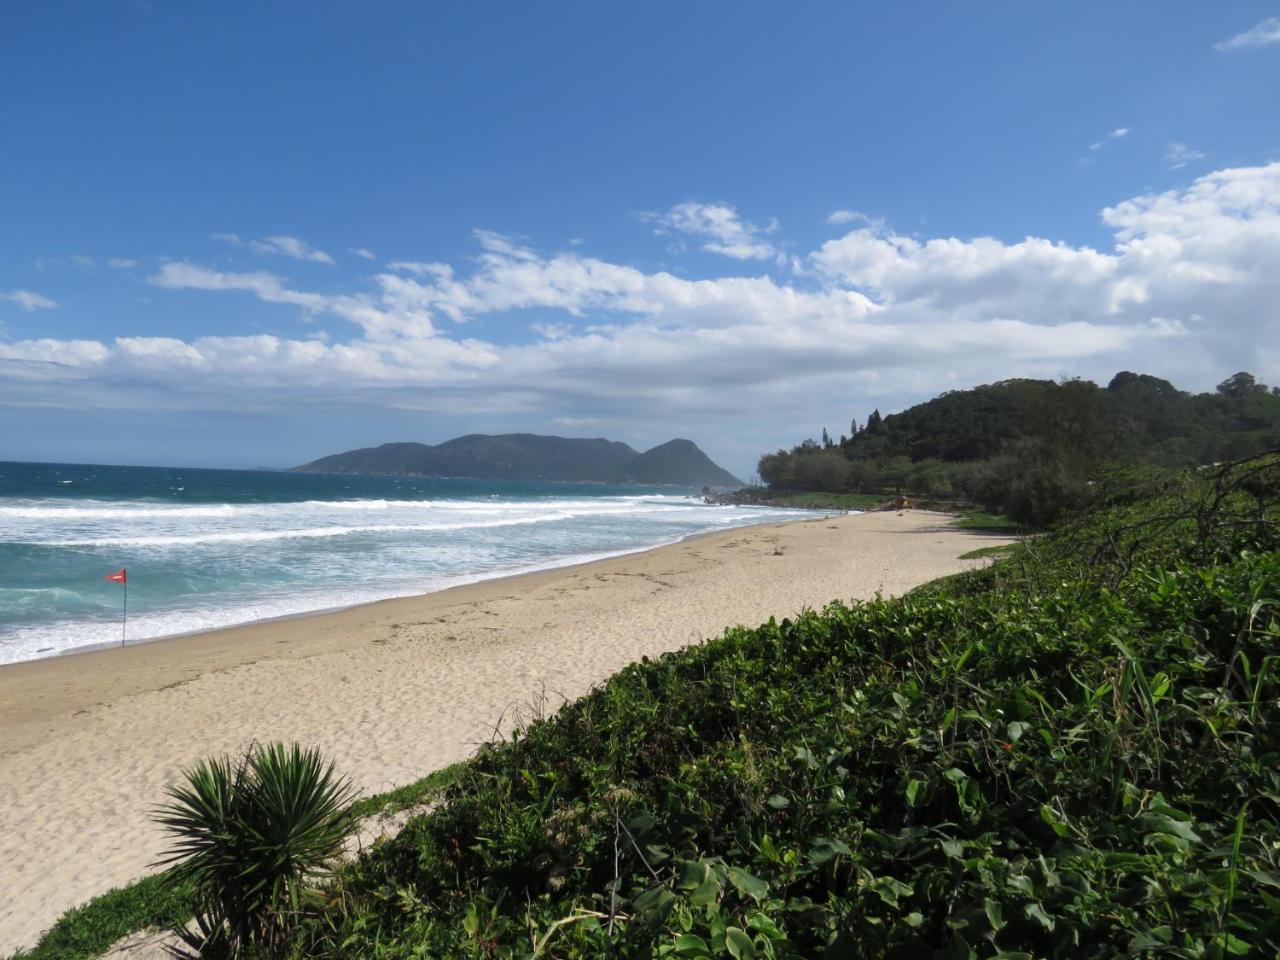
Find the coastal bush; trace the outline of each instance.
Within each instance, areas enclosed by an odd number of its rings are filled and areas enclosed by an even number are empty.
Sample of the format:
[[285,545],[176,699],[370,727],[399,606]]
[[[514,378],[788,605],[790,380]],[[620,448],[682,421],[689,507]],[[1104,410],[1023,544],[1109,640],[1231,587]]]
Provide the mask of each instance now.
[[892,600],[826,608],[628,667],[588,697],[480,752],[434,811],[335,876],[327,905],[312,907],[291,949],[297,956],[330,957],[935,957],[1275,956],[1280,949],[1280,548],[1280,464],[1264,459],[1175,479],[1117,475],[1100,486],[1095,509],[998,564]]
[[348,806],[352,796],[348,782],[336,776],[332,763],[325,763],[318,751],[276,743],[255,747],[238,760],[225,756],[202,761],[186,773],[185,784],[169,788],[170,801],[158,811],[157,821],[175,836],[172,852],[163,862],[172,865],[172,877],[195,887],[197,932],[183,935],[199,956],[240,956],[256,948],[274,954],[283,948],[295,918],[306,903],[314,885],[340,853],[354,823]]

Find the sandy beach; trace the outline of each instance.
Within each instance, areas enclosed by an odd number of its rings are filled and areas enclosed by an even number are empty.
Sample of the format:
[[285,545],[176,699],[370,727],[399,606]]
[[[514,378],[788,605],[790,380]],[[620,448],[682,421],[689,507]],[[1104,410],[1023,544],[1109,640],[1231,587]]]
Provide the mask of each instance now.
[[942,515],[910,512],[808,519],[721,532],[642,553],[314,616],[259,624],[129,647],[0,667],[0,956],[29,945],[66,909],[146,873],[164,847],[164,838],[149,822],[149,811],[185,767],[207,754],[240,750],[252,740],[296,740],[320,747],[366,793],[406,783],[470,754],[502,718],[546,693],[552,705],[581,694],[629,662],[699,642],[735,624],[753,625],[831,601],[895,593],[981,563],[958,558],[975,547],[1007,541],[948,528]]

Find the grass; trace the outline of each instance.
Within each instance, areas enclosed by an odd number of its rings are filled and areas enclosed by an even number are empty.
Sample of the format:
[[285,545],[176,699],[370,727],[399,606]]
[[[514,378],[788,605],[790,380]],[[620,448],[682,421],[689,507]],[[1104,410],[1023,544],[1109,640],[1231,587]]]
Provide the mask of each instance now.
[[[167,871],[150,875],[124,887],[114,889],[62,915],[31,951],[16,953],[13,960],[90,960],[101,955],[123,937],[150,929],[170,929],[190,922],[196,911],[196,895],[192,883],[175,880]],[[381,814],[389,815],[424,804],[437,797],[460,776],[463,766],[456,764],[434,772],[415,782],[384,793],[359,799],[350,806],[353,815],[360,819]]]
[[1021,544],[1003,544],[979,548],[962,554],[959,559],[964,560],[996,557],[997,558],[1009,556],[1017,551]]
[[957,528],[976,531],[1015,534],[1020,534],[1026,531],[1024,526],[1002,515],[974,509],[962,511],[951,524]]

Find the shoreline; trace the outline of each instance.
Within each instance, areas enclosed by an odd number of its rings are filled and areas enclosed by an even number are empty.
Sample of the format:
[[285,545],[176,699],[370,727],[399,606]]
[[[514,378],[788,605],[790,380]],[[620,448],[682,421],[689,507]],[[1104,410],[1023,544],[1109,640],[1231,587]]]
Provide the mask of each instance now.
[[781,525],[840,515],[858,515],[865,511],[826,511],[798,507],[811,516],[784,520],[770,519],[752,523],[701,531],[643,546],[564,558],[564,562],[536,563],[507,568],[496,568],[489,574],[460,574],[445,576],[442,580],[453,581],[434,589],[415,591],[330,607],[324,607],[144,638],[124,643],[106,642],[81,645],[24,660],[0,663],[0,678],[7,668],[50,660],[192,638],[225,631],[328,615],[394,601],[428,597],[479,584],[516,579],[539,573],[564,570],[623,557],[640,555],[701,538],[755,527]]
[[67,908],[145,874],[166,845],[148,814],[185,767],[210,754],[238,751],[253,740],[294,740],[320,748],[363,793],[380,792],[467,757],[494,733],[495,723],[543,697],[546,711],[583,694],[629,663],[713,638],[734,625],[750,626],[841,600],[897,594],[934,578],[984,564],[957,559],[984,538],[945,525],[946,515],[907,512],[817,516],[710,532],[640,552],[310,615],[0,667],[0,856],[7,865],[0,887],[0,954],[28,945]]

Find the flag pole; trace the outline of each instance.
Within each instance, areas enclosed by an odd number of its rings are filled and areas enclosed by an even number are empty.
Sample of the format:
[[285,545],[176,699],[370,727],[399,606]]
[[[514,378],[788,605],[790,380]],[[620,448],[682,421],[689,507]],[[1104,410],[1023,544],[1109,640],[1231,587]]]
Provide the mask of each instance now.
[[121,642],[122,648],[125,646],[127,626],[127,578],[123,584],[122,621],[122,640]]

